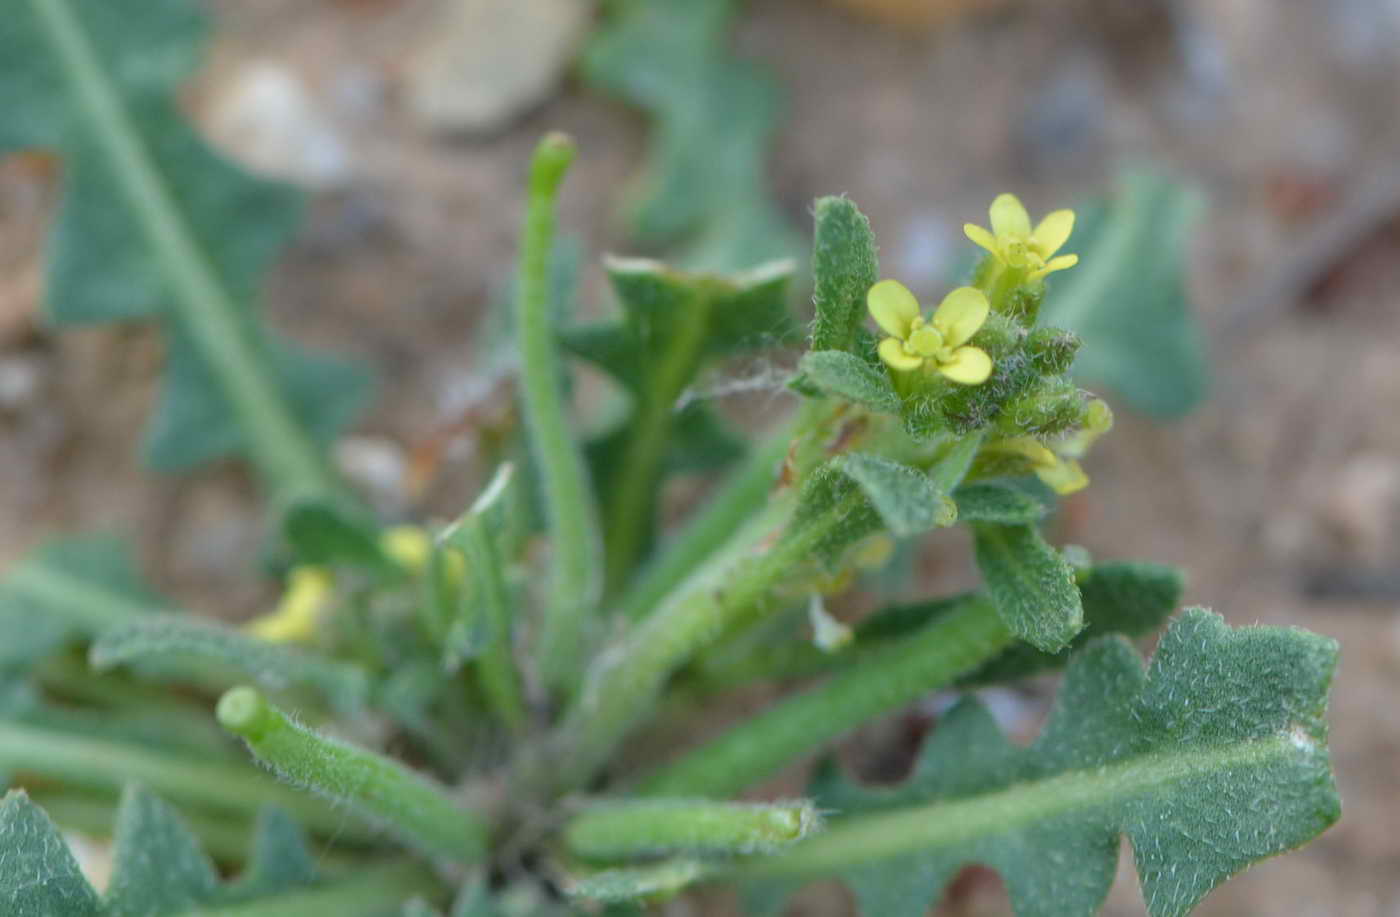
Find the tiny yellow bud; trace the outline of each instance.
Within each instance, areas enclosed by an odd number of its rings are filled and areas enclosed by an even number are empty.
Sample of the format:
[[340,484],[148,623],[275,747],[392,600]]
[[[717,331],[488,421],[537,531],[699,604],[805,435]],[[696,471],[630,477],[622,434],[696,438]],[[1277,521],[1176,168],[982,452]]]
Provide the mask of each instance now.
[[381,550],[408,573],[416,575],[422,573],[426,568],[432,549],[432,540],[428,533],[419,526],[402,525],[389,528],[380,535],[379,542]]
[[287,585],[277,607],[273,612],[250,621],[245,628],[252,634],[270,642],[304,642],[314,636],[319,615],[333,593],[334,585],[333,575],[326,568],[317,566],[300,566],[290,572]]

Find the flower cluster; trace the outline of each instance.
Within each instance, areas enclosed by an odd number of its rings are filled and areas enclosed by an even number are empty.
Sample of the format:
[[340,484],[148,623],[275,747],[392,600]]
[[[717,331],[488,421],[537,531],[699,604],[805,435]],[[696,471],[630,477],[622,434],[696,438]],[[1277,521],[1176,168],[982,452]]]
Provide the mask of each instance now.
[[867,297],[868,309],[877,323],[889,336],[880,342],[878,352],[882,360],[895,371],[908,372],[923,368],[940,373],[953,381],[966,385],[978,385],[991,375],[993,361],[983,349],[966,344],[985,322],[991,308],[986,295],[974,287],[961,287],[948,294],[928,321],[923,318],[917,299],[905,286],[894,280],[883,280],[871,287]]

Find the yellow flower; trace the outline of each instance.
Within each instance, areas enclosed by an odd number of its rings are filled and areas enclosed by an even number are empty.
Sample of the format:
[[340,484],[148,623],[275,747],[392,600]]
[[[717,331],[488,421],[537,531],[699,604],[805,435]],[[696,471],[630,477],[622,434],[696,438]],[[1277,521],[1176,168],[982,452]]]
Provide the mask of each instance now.
[[1112,427],[1112,413],[1105,402],[1097,399],[1090,403],[1085,425],[1077,431],[1055,438],[1044,444],[1030,436],[1014,437],[989,444],[988,450],[1019,455],[1028,460],[1032,471],[1047,485],[1061,495],[1072,494],[1086,487],[1090,481],[1077,459],[1083,458],[1095,441]]
[[314,635],[318,617],[332,595],[334,582],[330,570],[319,566],[302,566],[292,569],[287,586],[275,611],[255,619],[245,626],[249,632],[270,642],[304,642]]
[[882,360],[894,370],[908,372],[925,367],[963,385],[976,385],[986,381],[992,370],[992,360],[984,350],[965,344],[983,325],[990,310],[986,295],[974,287],[961,287],[947,294],[929,322],[922,317],[917,299],[906,287],[894,280],[883,280],[872,286],[867,295],[868,309],[877,324],[890,336],[881,341],[878,352]]
[[1028,270],[1030,279],[1039,279],[1051,272],[1072,267],[1078,263],[1078,256],[1073,254],[1055,256],[1056,252],[1065,245],[1073,230],[1075,218],[1074,211],[1065,209],[1052,212],[1032,229],[1029,215],[1020,200],[1012,194],[1002,194],[995,199],[989,210],[991,231],[971,223],[965,224],[964,230],[968,238],[991,253],[1008,268]]
[[410,525],[400,525],[389,528],[382,532],[379,538],[380,549],[392,560],[409,573],[415,575],[423,572],[427,566],[433,545],[431,536],[421,527]]

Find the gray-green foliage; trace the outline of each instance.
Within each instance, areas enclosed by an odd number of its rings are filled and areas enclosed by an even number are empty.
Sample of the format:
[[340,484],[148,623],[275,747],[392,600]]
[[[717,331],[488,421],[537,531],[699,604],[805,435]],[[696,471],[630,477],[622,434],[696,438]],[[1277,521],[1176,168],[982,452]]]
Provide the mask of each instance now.
[[737,0],[627,0],[611,4],[611,15],[593,37],[582,60],[585,80],[647,111],[654,121],[647,158],[628,195],[627,217],[636,235],[644,241],[680,246],[678,261],[688,267],[717,270],[745,268],[767,259],[790,257],[801,248],[772,199],[765,178],[765,161],[776,122],[778,90],[758,65],[732,55],[726,44]]
[[92,643],[89,653],[90,664],[98,671],[142,660],[174,660],[194,664],[224,666],[253,678],[270,690],[285,690],[292,687],[310,688],[322,695],[329,703],[345,713],[353,713],[363,707],[369,697],[370,675],[360,666],[268,642],[209,621],[171,615],[154,615],[107,630]]
[[54,824],[22,791],[9,792],[0,803],[0,844],[6,852],[0,872],[0,903],[5,914],[22,917],[162,917],[246,902],[260,902],[264,907],[247,911],[247,915],[286,913],[273,909],[278,895],[311,885],[321,879],[300,829],[278,809],[265,809],[260,817],[244,875],[221,884],[213,864],[181,817],[170,806],[142,788],[131,786],[124,792],[117,816],[112,877],[102,897],[91,888]]
[[1083,611],[1079,591],[1075,586],[1073,569],[1059,552],[1047,544],[1032,524],[1011,525],[980,523],[974,526],[977,563],[986,581],[988,592],[1000,615],[1017,637],[1046,652],[1056,652],[1065,646],[1083,628]]
[[624,390],[631,401],[631,410],[619,425],[593,444],[589,450],[595,481],[603,499],[610,582],[615,588],[625,567],[635,562],[652,538],[657,483],[666,471],[705,469],[721,465],[742,451],[742,445],[727,431],[702,399],[681,405],[681,399],[703,369],[734,353],[768,347],[791,338],[793,328],[786,299],[793,265],[778,261],[733,275],[682,272],[645,259],[609,259],[608,272],[622,314],[618,319],[569,329],[562,337],[567,348],[605,370]]
[[1118,638],[1097,641],[1071,663],[1048,725],[1035,745],[1022,749],[1004,738],[983,706],[967,700],[939,723],[908,781],[892,789],[865,789],[829,772],[812,789],[819,803],[840,812],[828,832],[753,870],[771,875],[838,873],[853,887],[864,914],[886,917],[923,914],[963,864],[985,863],[1003,874],[1019,917],[1068,917],[1096,912],[1115,876],[1119,834],[1130,837],[1149,913],[1156,917],[1187,914],[1213,887],[1253,862],[1303,844],[1336,820],[1340,811],[1325,745],[1327,693],[1336,658],[1335,642],[1294,629],[1227,627],[1219,617],[1196,609],[1170,627],[1146,672],[1136,654]]
[[1042,307],[1042,320],[1068,328],[1081,338],[1085,347],[1074,371],[1075,377],[1111,387],[1136,408],[1163,417],[1179,417],[1191,411],[1205,395],[1209,378],[1202,331],[1194,315],[1185,284],[1184,267],[1189,236],[1203,208],[1200,196],[1156,172],[1127,172],[1115,194],[1079,210],[1073,245],[1082,258],[1079,267],[1056,276]]
[[0,586],[0,668],[31,665],[69,641],[90,638],[133,619],[172,609],[168,602],[150,589],[137,570],[128,544],[116,538],[107,536],[84,536],[50,541],[8,571]]
[[134,16],[126,6],[97,0],[18,0],[8,6],[0,36],[0,104],[7,114],[0,129],[0,151],[34,147],[52,150],[64,156],[65,194],[48,246],[46,308],[53,322],[71,324],[155,319],[167,329],[168,368],[163,395],[147,436],[147,456],[158,469],[183,469],[232,452],[247,452],[282,495],[300,492],[328,496],[334,489],[314,441],[326,442],[351,419],[366,390],[362,372],[346,363],[310,353],[266,330],[252,310],[264,273],[298,223],[299,195],[284,187],[250,177],[211,152],[177,110],[175,91],[194,65],[205,24],[198,6],[179,0],[151,0]]

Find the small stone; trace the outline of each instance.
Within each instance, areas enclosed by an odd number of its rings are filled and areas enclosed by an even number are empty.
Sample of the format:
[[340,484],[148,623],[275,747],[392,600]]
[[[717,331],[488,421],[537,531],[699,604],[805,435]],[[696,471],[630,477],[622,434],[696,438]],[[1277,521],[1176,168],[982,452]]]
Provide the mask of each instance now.
[[539,101],[543,100],[560,78],[592,14],[589,0],[454,0],[441,21],[436,23],[418,50],[408,77],[409,100],[415,114],[431,130],[460,133],[489,133],[500,130]]
[[408,501],[406,486],[408,475],[408,461],[403,447],[391,439],[373,436],[348,436],[339,441],[335,448],[336,463],[343,474],[354,484],[364,491],[376,510],[388,517],[402,514]]
[[333,123],[319,107],[300,79],[287,68],[269,61],[254,61],[244,66],[228,83],[228,88],[211,102],[208,131],[215,142],[250,169],[315,190],[329,190],[345,186],[352,175],[349,151]]

